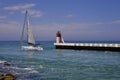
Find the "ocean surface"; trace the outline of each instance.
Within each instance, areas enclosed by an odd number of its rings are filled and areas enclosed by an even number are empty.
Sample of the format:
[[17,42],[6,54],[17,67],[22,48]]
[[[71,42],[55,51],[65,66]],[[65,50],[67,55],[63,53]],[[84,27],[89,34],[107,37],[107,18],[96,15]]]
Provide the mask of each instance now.
[[[11,73],[15,75],[16,76],[16,80],[120,80],[120,52],[101,51],[96,51],[78,50],[57,50],[54,48],[53,41],[41,41],[36,43],[40,43],[41,45],[44,49],[43,51],[25,51],[21,50],[21,45],[19,41],[0,41],[0,73]],[[5,63],[3,62],[6,62],[10,64],[9,66],[2,65]]]

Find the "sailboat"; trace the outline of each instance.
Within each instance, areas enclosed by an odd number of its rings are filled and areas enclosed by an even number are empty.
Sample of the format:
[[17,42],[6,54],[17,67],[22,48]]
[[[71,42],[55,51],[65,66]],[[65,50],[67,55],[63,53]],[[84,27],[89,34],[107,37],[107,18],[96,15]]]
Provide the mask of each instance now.
[[[30,26],[28,15],[28,11],[26,10],[24,23],[22,32],[21,41],[22,44],[21,49],[24,50],[35,50],[40,51],[44,49],[39,45],[36,45],[35,40],[33,36],[32,30]],[[23,45],[23,39],[25,31],[23,30],[28,29],[26,30],[27,36],[27,45]]]

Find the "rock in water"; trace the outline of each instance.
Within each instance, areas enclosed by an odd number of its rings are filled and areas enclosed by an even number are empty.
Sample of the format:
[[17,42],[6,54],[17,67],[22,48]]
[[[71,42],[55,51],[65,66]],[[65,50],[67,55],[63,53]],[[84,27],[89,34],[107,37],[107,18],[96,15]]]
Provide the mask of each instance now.
[[9,66],[11,65],[7,62],[4,62],[4,66]]
[[12,74],[11,73],[7,73],[5,76],[5,79],[3,80],[15,80],[15,76]]
[[15,76],[13,74],[9,73],[5,74],[0,74],[0,80],[15,80]]
[[0,74],[0,80],[4,80],[4,74]]

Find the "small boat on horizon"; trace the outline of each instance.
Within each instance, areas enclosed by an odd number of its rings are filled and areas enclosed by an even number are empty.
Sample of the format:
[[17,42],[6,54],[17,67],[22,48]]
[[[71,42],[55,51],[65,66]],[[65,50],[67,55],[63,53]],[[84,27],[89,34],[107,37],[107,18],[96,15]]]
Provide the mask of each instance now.
[[[21,47],[22,50],[35,50],[40,51],[44,49],[39,45],[36,45],[35,40],[33,36],[32,30],[29,23],[28,12],[27,10],[26,10],[24,23],[22,32],[21,41],[22,46]],[[27,30],[26,34],[27,32],[27,45],[23,45],[23,39],[25,31],[25,27]]]

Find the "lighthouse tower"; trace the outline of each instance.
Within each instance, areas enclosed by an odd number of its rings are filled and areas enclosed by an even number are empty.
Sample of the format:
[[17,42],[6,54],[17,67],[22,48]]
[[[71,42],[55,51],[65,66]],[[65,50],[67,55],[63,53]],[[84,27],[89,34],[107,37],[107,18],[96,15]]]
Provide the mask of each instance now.
[[64,43],[63,39],[59,30],[56,35],[56,43]]

